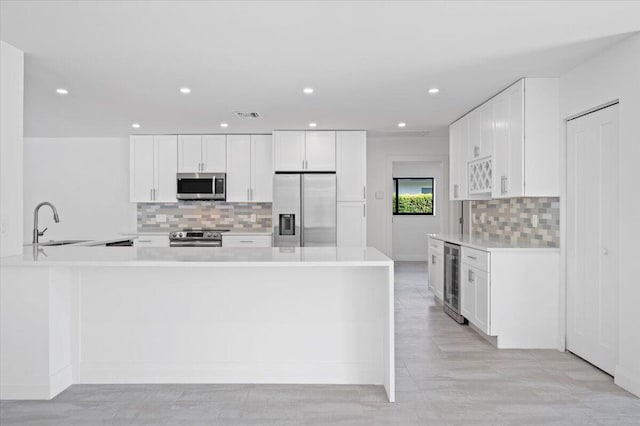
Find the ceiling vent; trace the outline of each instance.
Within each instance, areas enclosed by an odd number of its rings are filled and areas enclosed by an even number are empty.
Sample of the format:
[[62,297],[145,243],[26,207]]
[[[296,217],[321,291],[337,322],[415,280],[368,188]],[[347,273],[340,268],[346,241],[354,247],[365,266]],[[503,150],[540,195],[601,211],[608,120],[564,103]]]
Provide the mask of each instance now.
[[256,112],[249,112],[237,111],[233,113],[239,118],[244,119],[250,119],[261,118],[260,114]]

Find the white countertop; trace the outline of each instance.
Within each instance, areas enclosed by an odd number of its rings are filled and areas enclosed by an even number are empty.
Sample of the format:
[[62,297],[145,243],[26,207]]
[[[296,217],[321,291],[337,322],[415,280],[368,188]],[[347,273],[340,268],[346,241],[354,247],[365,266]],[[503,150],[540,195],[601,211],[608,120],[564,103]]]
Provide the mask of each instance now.
[[257,266],[392,266],[393,261],[374,248],[369,247],[345,248],[314,247],[294,248],[233,248],[229,247],[213,248],[189,247],[158,248],[152,247],[83,247],[73,245],[63,246],[38,247],[34,246],[25,247],[23,254],[2,258],[0,262],[1,266],[77,266],[81,267],[92,266],[187,266],[192,267]]
[[468,235],[442,234],[427,234],[427,236],[435,239],[485,251],[527,250],[533,250],[538,251],[542,250],[559,252],[559,247],[550,247],[544,246],[542,242],[538,243],[532,242],[513,242],[505,240],[495,239],[489,239]]

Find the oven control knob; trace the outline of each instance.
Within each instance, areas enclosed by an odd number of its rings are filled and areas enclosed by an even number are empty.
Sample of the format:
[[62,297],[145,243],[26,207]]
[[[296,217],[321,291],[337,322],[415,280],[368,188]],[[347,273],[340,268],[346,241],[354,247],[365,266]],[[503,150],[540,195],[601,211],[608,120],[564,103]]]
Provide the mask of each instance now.
[[177,237],[177,233],[175,232],[174,231],[171,235],[172,238],[176,238]]
[[182,238],[183,237],[183,233],[181,231],[178,235],[179,238]]
[[210,232],[209,231],[206,235],[207,238],[212,238],[214,235],[214,233]]

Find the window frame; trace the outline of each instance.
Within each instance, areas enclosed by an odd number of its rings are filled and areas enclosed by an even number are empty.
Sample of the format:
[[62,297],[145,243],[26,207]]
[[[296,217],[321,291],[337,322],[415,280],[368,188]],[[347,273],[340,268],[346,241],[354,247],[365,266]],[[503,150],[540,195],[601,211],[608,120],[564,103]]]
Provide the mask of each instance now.
[[[436,181],[434,177],[393,177],[394,189],[396,195],[395,199],[395,203],[392,207],[392,216],[435,216],[436,208],[436,201],[435,197],[436,185]],[[432,209],[431,213],[404,213],[398,212],[399,202],[399,180],[428,180],[430,179],[432,183]]]

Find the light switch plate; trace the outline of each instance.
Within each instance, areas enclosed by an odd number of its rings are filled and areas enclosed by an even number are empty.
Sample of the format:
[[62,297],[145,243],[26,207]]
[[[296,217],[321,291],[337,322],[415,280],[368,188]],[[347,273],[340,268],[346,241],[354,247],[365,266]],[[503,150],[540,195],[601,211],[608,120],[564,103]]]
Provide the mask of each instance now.
[[531,223],[533,228],[537,228],[539,223],[538,219],[538,215],[537,214],[533,214],[531,218]]
[[384,199],[384,191],[376,191],[375,194],[375,199]]
[[257,221],[257,217],[256,214],[251,214],[250,216],[250,220],[253,224],[254,223]]

